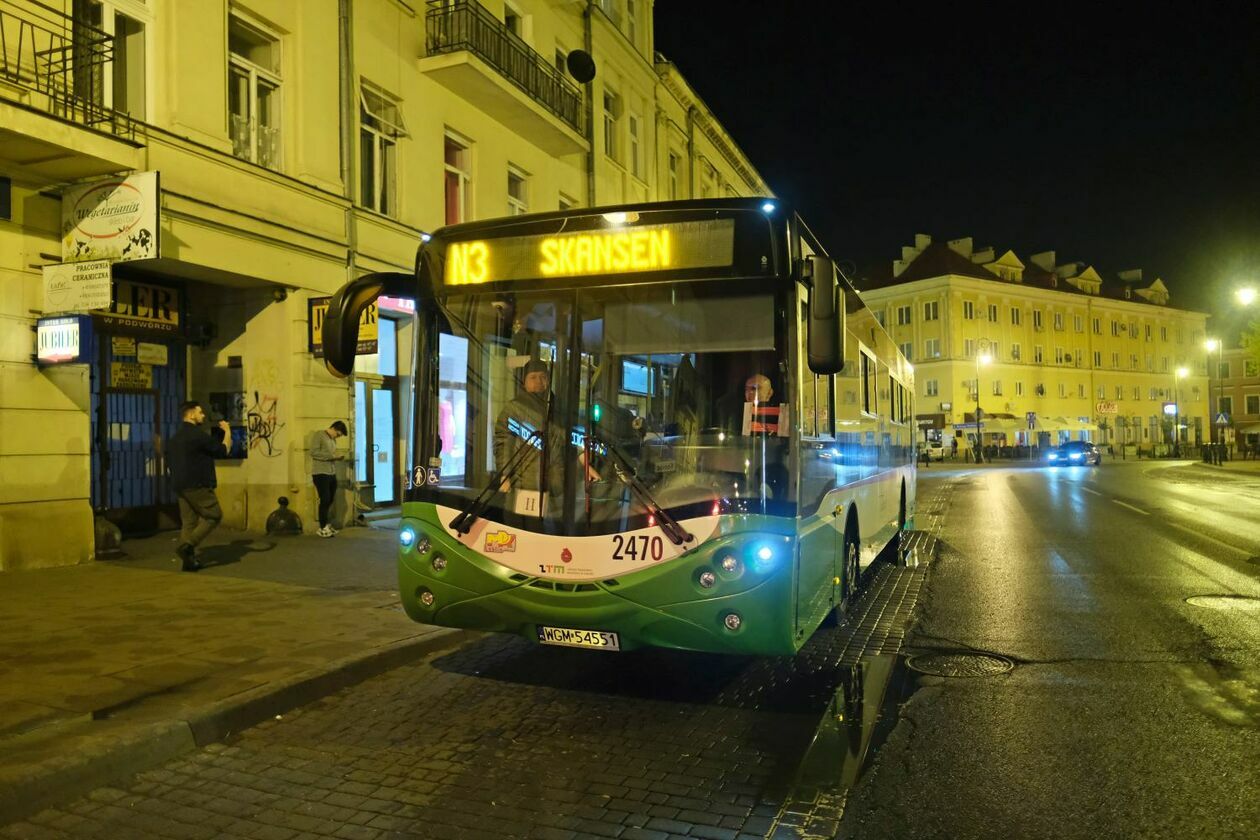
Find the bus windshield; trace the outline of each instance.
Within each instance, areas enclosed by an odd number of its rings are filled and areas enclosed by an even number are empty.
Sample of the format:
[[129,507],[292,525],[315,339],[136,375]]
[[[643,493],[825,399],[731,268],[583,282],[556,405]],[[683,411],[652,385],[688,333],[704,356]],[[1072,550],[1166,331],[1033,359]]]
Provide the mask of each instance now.
[[648,525],[647,505],[632,484],[648,492],[650,500],[677,519],[740,510],[791,513],[789,450],[785,304],[769,283],[747,285],[723,281],[635,285],[546,292],[452,294],[437,301],[441,314],[432,321],[438,337],[439,376],[419,379],[436,383],[437,394],[416,394],[420,402],[436,400],[436,432],[419,451],[426,464],[441,463],[440,475],[414,488],[412,497],[463,510],[506,468],[482,515],[523,529],[575,535],[613,533]]

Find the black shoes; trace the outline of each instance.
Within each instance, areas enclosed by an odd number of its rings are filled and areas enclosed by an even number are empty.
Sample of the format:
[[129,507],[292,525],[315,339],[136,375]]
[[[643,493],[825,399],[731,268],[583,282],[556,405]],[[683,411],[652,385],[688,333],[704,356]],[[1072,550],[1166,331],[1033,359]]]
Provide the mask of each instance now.
[[178,546],[175,553],[181,562],[181,571],[188,572],[196,572],[201,570],[202,566],[195,558],[195,550],[193,546],[185,543]]

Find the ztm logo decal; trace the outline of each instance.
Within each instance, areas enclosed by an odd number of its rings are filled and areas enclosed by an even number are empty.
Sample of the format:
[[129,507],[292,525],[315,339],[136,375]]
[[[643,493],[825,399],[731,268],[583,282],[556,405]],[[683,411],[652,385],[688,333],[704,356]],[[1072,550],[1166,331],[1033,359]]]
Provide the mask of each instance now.
[[484,550],[487,553],[501,553],[510,552],[514,553],[516,549],[516,535],[505,531],[489,532],[485,535]]
[[566,574],[566,569],[562,566],[543,564],[539,564],[540,573],[547,574],[561,575]]

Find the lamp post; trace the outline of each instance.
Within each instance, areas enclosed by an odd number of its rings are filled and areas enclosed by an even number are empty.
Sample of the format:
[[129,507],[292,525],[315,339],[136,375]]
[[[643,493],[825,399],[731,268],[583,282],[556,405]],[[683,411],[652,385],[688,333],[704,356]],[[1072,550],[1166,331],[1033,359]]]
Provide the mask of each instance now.
[[1188,375],[1188,370],[1185,366],[1176,368],[1175,375],[1175,384],[1174,403],[1175,413],[1174,438],[1173,451],[1174,457],[1180,457],[1180,405],[1179,396],[1180,380],[1184,378]]
[[982,442],[982,427],[980,401],[980,366],[988,364],[992,361],[992,357],[988,352],[988,342],[982,340],[978,346],[976,361],[976,377],[975,382],[976,394],[976,463],[982,462],[983,447]]
[[1256,289],[1252,287],[1243,287],[1236,290],[1235,294],[1237,299],[1242,305],[1247,306],[1251,305],[1257,298],[1258,294]]
[[1217,425],[1214,421],[1215,416],[1220,410],[1221,384],[1221,363],[1222,342],[1214,338],[1207,338],[1203,344],[1208,355],[1208,363],[1210,367],[1210,354],[1215,350],[1218,354],[1218,362],[1216,372],[1216,376],[1218,383],[1217,397],[1213,408],[1211,396],[1211,371],[1209,366],[1209,422],[1211,423],[1210,434],[1211,443],[1215,446],[1218,442],[1216,429]]

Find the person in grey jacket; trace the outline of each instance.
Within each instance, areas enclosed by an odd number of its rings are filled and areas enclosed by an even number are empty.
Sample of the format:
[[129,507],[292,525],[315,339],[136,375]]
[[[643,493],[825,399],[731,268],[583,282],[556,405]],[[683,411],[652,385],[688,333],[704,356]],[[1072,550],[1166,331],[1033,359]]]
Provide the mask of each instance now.
[[333,503],[336,485],[335,462],[344,458],[344,454],[338,452],[334,441],[345,436],[349,433],[344,422],[339,420],[332,423],[327,429],[316,432],[311,436],[310,451],[312,462],[312,478],[319,498],[318,515],[320,526],[316,533],[325,538],[334,536],[337,532],[329,522],[329,512]]

